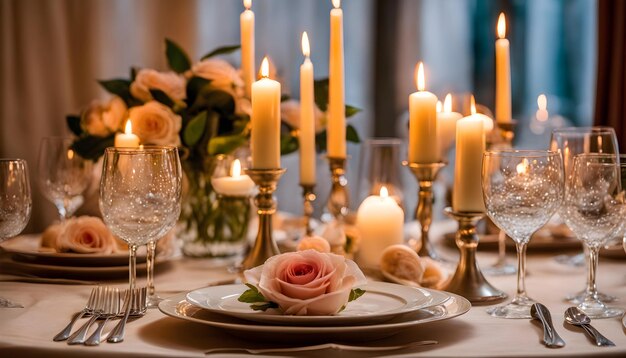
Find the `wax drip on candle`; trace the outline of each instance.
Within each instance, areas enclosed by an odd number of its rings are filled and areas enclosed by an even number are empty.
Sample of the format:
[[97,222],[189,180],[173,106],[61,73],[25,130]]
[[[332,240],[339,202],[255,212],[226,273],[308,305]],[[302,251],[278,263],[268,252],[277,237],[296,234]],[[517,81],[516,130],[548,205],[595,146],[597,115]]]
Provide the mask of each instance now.
[[308,36],[306,31],[304,31],[302,37],[302,49],[303,55],[307,58],[311,57],[310,56],[310,46]]
[[448,93],[445,98],[444,100],[443,111],[447,113],[451,113],[452,111],[452,98],[450,93]]
[[243,4],[246,10],[250,10],[251,8],[251,6],[252,0],[243,0]]
[[502,39],[505,38],[506,34],[506,22],[504,13],[500,13],[497,24],[497,32],[498,38]]
[[241,165],[239,159],[235,159],[233,162],[231,169],[231,177],[236,178],[238,178],[241,174]]
[[333,7],[336,8],[340,8],[340,0],[332,0]]

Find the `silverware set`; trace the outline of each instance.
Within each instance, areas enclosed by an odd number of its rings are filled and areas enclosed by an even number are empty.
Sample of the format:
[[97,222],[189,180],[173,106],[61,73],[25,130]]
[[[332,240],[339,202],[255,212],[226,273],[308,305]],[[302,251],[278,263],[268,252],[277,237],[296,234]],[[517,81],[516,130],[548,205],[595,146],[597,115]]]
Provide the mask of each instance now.
[[[125,326],[129,316],[139,317],[144,315],[147,307],[146,302],[146,287],[122,291],[116,288],[103,286],[99,286],[92,289],[88,300],[84,308],[80,311],[74,314],[68,325],[52,339],[55,341],[67,341],[69,345],[80,344],[91,346],[99,345],[103,341],[102,336],[106,325],[111,319],[120,318],[119,322],[108,334],[107,341],[111,343],[121,342],[124,338]],[[73,328],[77,321],[84,317],[89,317],[88,321],[73,333],[71,333]],[[88,336],[91,327],[97,321],[99,321],[97,327],[89,337]]]
[[[596,345],[600,347],[609,346],[616,346],[613,342],[604,336],[591,326],[591,320],[583,311],[576,307],[570,307],[564,312],[565,322],[571,325],[581,327],[588,336],[593,339]],[[538,320],[542,323],[544,333],[543,342],[548,348],[560,348],[565,346],[565,342],[557,333],[552,322],[551,315],[547,307],[540,303],[534,303],[531,308],[531,317]]]

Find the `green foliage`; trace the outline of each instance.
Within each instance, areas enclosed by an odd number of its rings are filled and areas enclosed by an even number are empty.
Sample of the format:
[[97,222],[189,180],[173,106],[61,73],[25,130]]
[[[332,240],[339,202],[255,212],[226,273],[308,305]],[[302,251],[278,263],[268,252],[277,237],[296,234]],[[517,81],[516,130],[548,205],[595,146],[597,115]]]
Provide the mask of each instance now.
[[111,80],[99,80],[98,83],[108,92],[115,95],[119,96],[125,102],[128,107],[135,106],[142,103],[136,99],[131,95],[130,90],[131,81],[124,79],[113,79]]
[[166,48],[166,56],[168,63],[169,67],[174,71],[178,73],[182,73],[190,69],[191,69],[191,62],[188,56],[180,46],[171,40],[166,38],[165,40]]
[[280,143],[280,149],[281,155],[286,155],[294,152],[298,150],[299,148],[299,142],[297,137],[293,135],[290,131],[289,133],[283,133],[281,134]]
[[184,143],[189,147],[193,147],[202,137],[205,131],[207,123],[207,111],[202,111],[198,115],[191,119],[184,129],[183,138]]
[[246,136],[239,134],[235,134],[233,135],[217,136],[210,139],[208,146],[208,151],[210,155],[223,154],[231,153],[236,149],[245,144],[247,140]]
[[81,156],[86,159],[93,160],[97,160],[102,154],[106,148],[114,145],[114,139],[115,135],[113,134],[106,137],[86,136],[79,137],[72,145],[72,149]]
[[346,118],[347,118],[351,117],[359,112],[361,112],[361,109],[353,106],[347,105],[345,105],[345,114]]
[[352,289],[350,293],[348,302],[354,301],[355,300],[362,296],[366,291],[359,288],[354,288],[356,289]]
[[161,90],[157,89],[150,89],[150,92],[153,98],[157,101],[164,105],[170,107],[174,107],[175,103],[166,93]]
[[356,143],[360,143],[360,139],[358,133],[355,128],[351,125],[347,125],[346,130],[346,140],[350,142]]
[[81,136],[83,132],[81,125],[81,120],[80,116],[72,115],[68,115],[67,117],[66,115],[66,120],[68,127],[72,132],[73,134],[77,136]]
[[207,108],[210,108],[219,112],[222,114],[230,114],[234,113],[235,107],[235,102],[233,97],[228,93],[218,89],[210,88],[210,86],[204,86],[199,92],[190,108],[191,113]]
[[201,57],[201,60],[203,60],[219,55],[229,54],[236,51],[240,49],[241,45],[228,45],[230,46],[225,46],[217,48],[212,51]]
[[326,79],[316,80],[314,82],[314,92],[315,102],[318,108],[324,112],[327,110],[328,104],[329,85],[329,81],[326,77]]
[[261,294],[255,286],[250,284],[245,285],[249,287],[238,299],[238,301],[246,303],[250,303],[253,310],[259,310],[264,311],[270,308],[278,308],[278,306],[275,302],[267,301],[265,297]]
[[211,81],[201,77],[197,77],[193,76],[195,77],[190,78],[188,82],[187,81],[186,92],[187,102],[193,105],[199,93],[210,85]]

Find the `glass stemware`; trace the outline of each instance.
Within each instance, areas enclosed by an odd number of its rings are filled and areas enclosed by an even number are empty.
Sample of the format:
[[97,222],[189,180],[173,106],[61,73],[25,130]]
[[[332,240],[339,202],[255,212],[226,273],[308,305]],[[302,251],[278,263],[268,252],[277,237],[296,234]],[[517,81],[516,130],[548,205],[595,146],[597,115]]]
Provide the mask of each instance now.
[[483,195],[487,214],[495,224],[515,241],[517,252],[517,288],[516,295],[510,303],[492,308],[486,311],[493,316],[503,318],[530,318],[530,309],[534,301],[527,296],[525,286],[526,248],[533,233],[546,224],[561,205],[563,194],[563,180],[562,159],[557,152],[547,151],[495,150],[486,152],[483,157],[482,178]]
[[181,207],[182,173],[177,149],[174,147],[143,148],[142,149],[122,148],[109,148],[105,150],[99,202],[104,221],[111,231],[129,245],[129,285],[132,290],[136,285],[136,251],[138,246],[146,244],[151,240],[161,238],[175,225],[180,213]]
[[71,149],[72,140],[68,138],[58,137],[46,137],[41,140],[38,162],[38,179],[39,187],[43,195],[55,205],[62,221],[72,216],[75,211],[82,205],[84,199],[82,195],[90,184],[92,169],[92,162],[81,157]]
[[[19,234],[26,226],[30,218],[32,206],[31,192],[26,161],[19,159],[0,159],[0,242],[15,236]],[[22,306],[1,297],[0,298],[0,307],[5,308],[22,307]]]
[[366,140],[362,149],[359,163],[357,189],[359,202],[371,195],[378,195],[383,186],[387,188],[390,197],[394,198],[401,207],[403,206],[403,187],[401,177],[401,165],[402,141],[396,138],[375,138]]
[[620,182],[619,166],[617,157],[611,154],[587,153],[574,156],[571,175],[566,180],[564,204],[563,209],[563,218],[569,227],[584,244],[589,252],[588,276],[587,285],[584,297],[578,307],[586,313],[590,318],[603,318],[619,316],[624,312],[620,309],[608,307],[599,299],[596,282],[599,249],[621,229],[624,210]]
[[[597,127],[570,127],[555,129],[551,135],[551,150],[555,150],[562,154],[566,181],[571,172],[575,155],[583,153],[600,153],[617,155],[619,149],[616,135],[614,129],[610,127],[595,126]],[[583,253],[576,255],[560,255],[556,257],[557,262],[570,266],[583,266],[587,261],[589,254],[585,248]],[[585,289],[578,292],[566,295],[566,300],[575,303],[580,303],[585,295]],[[599,298],[605,302],[609,302],[613,301],[617,298],[603,293],[598,293]]]

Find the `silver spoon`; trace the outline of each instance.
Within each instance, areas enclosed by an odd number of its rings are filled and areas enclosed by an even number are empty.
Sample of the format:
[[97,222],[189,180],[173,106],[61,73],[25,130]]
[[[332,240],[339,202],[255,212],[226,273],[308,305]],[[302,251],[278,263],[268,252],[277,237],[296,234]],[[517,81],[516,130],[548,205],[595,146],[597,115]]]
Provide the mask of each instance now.
[[576,307],[569,307],[565,312],[565,319],[567,323],[578,326],[582,327],[589,336],[595,340],[597,346],[615,346],[615,344],[601,334],[594,328],[590,325],[591,319],[581,310]]
[[532,305],[530,313],[533,318],[540,320],[543,326],[544,334],[543,340],[545,345],[550,348],[557,348],[564,347],[565,343],[561,337],[557,333],[553,325],[550,313],[546,306],[540,303],[536,303]]

